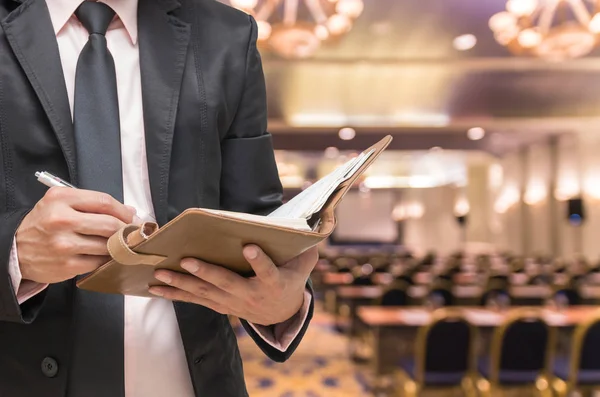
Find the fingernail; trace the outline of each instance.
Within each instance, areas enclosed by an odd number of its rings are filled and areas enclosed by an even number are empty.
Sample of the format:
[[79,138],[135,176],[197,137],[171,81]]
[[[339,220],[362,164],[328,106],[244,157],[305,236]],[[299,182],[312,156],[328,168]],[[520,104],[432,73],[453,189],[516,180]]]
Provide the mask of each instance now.
[[172,277],[167,273],[158,273],[154,275],[156,279],[165,283],[170,284],[172,281]]
[[196,261],[188,260],[181,262],[181,267],[187,271],[191,273],[194,273],[198,271],[199,270],[199,266]]
[[149,287],[149,292],[154,295],[159,296],[163,296],[162,290],[161,290],[158,288],[151,287],[150,289]]
[[244,253],[247,258],[250,259],[256,259],[258,255],[258,251],[256,248],[256,247],[251,246],[244,248]]

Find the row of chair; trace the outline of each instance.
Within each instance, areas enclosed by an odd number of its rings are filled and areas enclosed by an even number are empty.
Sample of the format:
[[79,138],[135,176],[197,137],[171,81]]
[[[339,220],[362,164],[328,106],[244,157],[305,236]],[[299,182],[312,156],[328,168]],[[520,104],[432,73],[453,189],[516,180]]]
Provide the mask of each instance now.
[[484,395],[489,396],[503,390],[516,387],[534,387],[544,396],[551,396],[555,393],[562,397],[575,390],[591,389],[600,385],[600,311],[575,329],[569,355],[565,357],[555,357],[556,331],[545,322],[539,309],[523,308],[512,313],[501,326],[493,331],[490,353],[478,357],[476,343],[478,339],[478,329],[467,321],[459,310],[441,309],[434,312],[432,321],[418,330],[413,358],[401,361],[396,378],[398,383],[398,395],[417,396],[424,388],[462,388],[466,396]]
[[[403,306],[409,304],[408,290],[412,284],[404,279],[400,278],[395,280],[386,287],[382,295],[374,304],[381,306]],[[478,299],[478,304],[485,306],[508,306],[512,299],[510,294],[508,285],[498,285],[492,282],[488,284],[482,294]],[[454,305],[456,301],[452,291],[452,282],[445,280],[436,280],[429,288],[429,292],[427,298],[430,303],[437,307],[450,306]],[[584,301],[579,290],[580,287],[572,285],[568,285],[555,288],[551,297],[553,301],[561,304],[558,306],[570,306],[583,304]]]

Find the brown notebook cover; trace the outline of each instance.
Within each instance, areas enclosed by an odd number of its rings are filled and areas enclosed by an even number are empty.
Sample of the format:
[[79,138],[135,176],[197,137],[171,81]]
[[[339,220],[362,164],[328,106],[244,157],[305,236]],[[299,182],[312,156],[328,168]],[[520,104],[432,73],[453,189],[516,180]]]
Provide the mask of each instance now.
[[199,209],[188,209],[159,229],[155,223],[145,223],[141,226],[127,225],[108,240],[108,247],[112,260],[79,280],[76,285],[80,288],[93,291],[147,297],[154,297],[148,291],[149,286],[162,285],[154,276],[154,270],[162,268],[186,273],[179,265],[182,258],[193,257],[225,267],[245,276],[252,275],[252,269],[242,255],[242,247],[251,243],[260,246],[273,260],[276,264],[281,265],[327,238],[333,231],[336,225],[334,210],[341,199],[360,176],[376,159],[392,140],[391,136],[387,136],[364,152],[373,151],[363,165],[331,195],[319,214],[321,221],[317,231],[303,231],[232,218]]

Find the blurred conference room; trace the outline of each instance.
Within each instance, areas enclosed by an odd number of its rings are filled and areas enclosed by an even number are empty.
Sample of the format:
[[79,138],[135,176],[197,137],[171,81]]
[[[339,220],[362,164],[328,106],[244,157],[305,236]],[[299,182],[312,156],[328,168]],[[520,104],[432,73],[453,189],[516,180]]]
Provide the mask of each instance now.
[[388,134],[394,137],[391,145],[346,195],[336,211],[337,228],[320,248],[320,260],[312,275],[317,300],[315,316],[307,334],[292,359],[281,365],[267,360],[240,329],[238,337],[251,397],[453,396],[536,395],[547,396],[592,395],[600,380],[600,251],[600,94],[595,84],[600,84],[600,0],[221,0],[254,15],[259,25],[259,43],[267,84],[269,125],[286,200],[292,197]]

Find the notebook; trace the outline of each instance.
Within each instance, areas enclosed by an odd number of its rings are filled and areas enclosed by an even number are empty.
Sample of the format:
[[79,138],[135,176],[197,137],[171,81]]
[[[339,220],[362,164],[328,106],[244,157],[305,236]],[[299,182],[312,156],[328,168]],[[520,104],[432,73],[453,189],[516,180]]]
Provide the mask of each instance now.
[[126,226],[109,238],[108,249],[112,259],[93,272],[78,280],[77,287],[87,290],[136,296],[153,297],[148,291],[149,286],[162,285],[154,276],[154,270],[161,268],[186,273],[179,265],[182,258],[192,257],[225,267],[243,276],[253,276],[252,269],[243,256],[242,249],[246,244],[255,244],[261,247],[277,265],[283,265],[293,258],[327,238],[333,231],[336,224],[334,210],[338,203],[357,180],[385,149],[393,139],[388,136],[339,167],[266,216],[211,209],[195,208],[188,209],[160,228],[153,222]]

